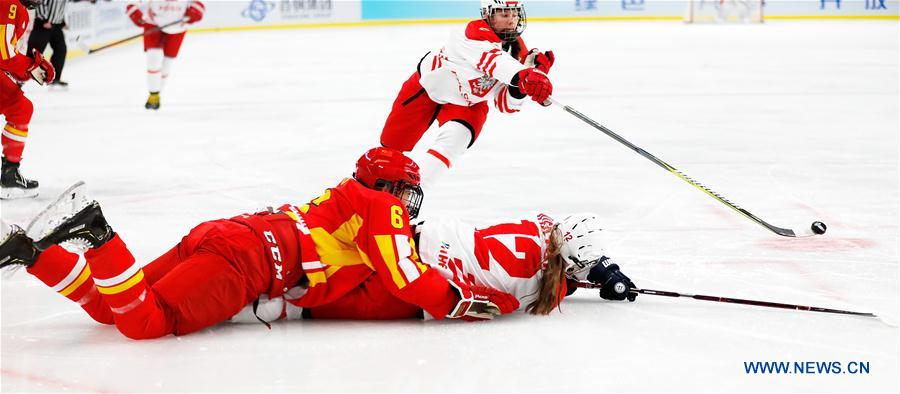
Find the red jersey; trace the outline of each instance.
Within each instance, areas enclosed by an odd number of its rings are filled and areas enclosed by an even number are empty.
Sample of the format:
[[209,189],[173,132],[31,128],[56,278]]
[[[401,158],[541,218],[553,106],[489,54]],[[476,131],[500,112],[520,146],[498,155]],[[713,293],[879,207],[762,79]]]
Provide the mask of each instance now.
[[0,70],[8,73],[17,79],[22,80],[28,80],[27,70],[33,63],[32,59],[18,52],[17,47],[18,42],[24,33],[28,25],[30,19],[27,8],[17,0],[0,0]]
[[297,299],[291,300],[290,294],[286,298],[296,305],[307,308],[325,305],[340,298],[360,285],[372,275],[377,275],[387,290],[402,301],[418,306],[437,318],[443,318],[458,301],[459,297],[440,273],[421,262],[416,252],[409,225],[409,218],[405,207],[395,196],[367,188],[355,180],[345,179],[337,187],[328,189],[319,197],[300,207],[285,206],[280,209],[294,218],[301,235],[301,267],[306,279],[306,293]]

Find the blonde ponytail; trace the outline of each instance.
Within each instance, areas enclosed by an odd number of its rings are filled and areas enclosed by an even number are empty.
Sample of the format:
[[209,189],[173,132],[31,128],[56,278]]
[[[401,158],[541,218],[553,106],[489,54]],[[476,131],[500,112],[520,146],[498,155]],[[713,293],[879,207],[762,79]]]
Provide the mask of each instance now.
[[558,231],[554,228],[550,236],[550,240],[545,255],[545,266],[543,269],[541,281],[539,288],[538,298],[526,307],[526,312],[536,315],[547,315],[559,305],[560,297],[560,291],[566,280],[565,269],[565,262],[560,254],[561,242]]

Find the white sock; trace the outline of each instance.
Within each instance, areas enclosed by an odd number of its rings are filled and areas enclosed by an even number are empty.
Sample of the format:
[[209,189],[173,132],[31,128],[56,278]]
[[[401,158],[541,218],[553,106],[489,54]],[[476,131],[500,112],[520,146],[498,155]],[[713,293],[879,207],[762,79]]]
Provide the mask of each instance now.
[[420,167],[421,182],[423,190],[427,189],[437,181],[463,154],[466,150],[471,140],[472,134],[468,128],[459,123],[454,121],[450,121],[441,126],[438,131],[438,136],[434,142],[425,152],[421,152],[413,158]]
[[175,58],[171,57],[164,57],[162,61],[161,74],[162,84],[161,88],[164,87],[169,75],[171,70],[172,64]]
[[163,52],[161,48],[154,48],[146,51],[147,67],[147,84],[149,92],[159,92],[162,87],[163,55]]

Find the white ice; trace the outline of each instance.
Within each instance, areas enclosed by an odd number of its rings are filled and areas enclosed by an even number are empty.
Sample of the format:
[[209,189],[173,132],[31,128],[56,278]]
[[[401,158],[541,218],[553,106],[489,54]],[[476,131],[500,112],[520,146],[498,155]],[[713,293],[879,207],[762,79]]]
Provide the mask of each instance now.
[[[531,23],[526,34],[529,45],[554,50],[558,59],[551,73],[557,97],[772,224],[799,229],[818,219],[829,225],[827,235],[805,239],[782,238],[743,217],[561,110],[532,104],[512,117],[493,112],[480,139],[448,176],[425,196],[426,214],[480,220],[537,210],[559,214],[589,210],[604,216],[621,269],[641,287],[872,312],[897,318],[898,310],[898,56],[898,22],[773,22],[762,25],[683,25],[675,22]],[[145,341],[126,340],[114,327],[96,324],[82,310],[21,270],[2,281],[2,348],[0,366],[2,392],[273,391],[640,391],[719,392],[771,391],[898,392],[898,329],[873,319],[640,295],[635,303],[607,302],[581,289],[548,318],[517,314],[485,323],[399,321],[395,322],[293,321],[272,326],[223,324],[188,336]],[[26,90],[37,106],[21,171],[41,182],[41,195],[32,201],[2,201],[2,220],[22,225],[69,184],[83,179],[138,260],[148,261],[167,250],[197,223],[286,202],[304,203],[349,174],[358,155],[375,145],[394,96],[424,52],[440,45],[452,25],[229,32],[188,35],[157,113],[145,111],[144,58],[137,43],[68,62],[63,77],[72,84],[69,92],[49,92],[30,83]],[[744,373],[744,361],[829,361],[870,363],[870,374],[757,375]]]

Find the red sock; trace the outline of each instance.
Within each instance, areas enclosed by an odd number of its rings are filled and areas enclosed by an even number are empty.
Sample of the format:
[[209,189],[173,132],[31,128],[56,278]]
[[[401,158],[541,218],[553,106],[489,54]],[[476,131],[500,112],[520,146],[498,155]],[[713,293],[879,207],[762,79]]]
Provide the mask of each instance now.
[[2,134],[2,138],[3,156],[11,162],[17,162],[21,161],[21,157],[24,150],[25,144],[28,134],[28,129],[27,124],[23,126],[16,126],[11,123],[7,123],[3,129]]
[[118,235],[116,235],[99,248],[89,250],[85,255],[91,270],[97,289],[115,316],[116,327],[127,337],[135,339],[155,338],[172,333],[174,329],[174,321],[166,316],[165,308],[157,304],[157,298],[146,282],[143,271]]
[[66,251],[58,245],[54,245],[40,254],[38,260],[27,271],[36,277],[53,290],[82,306],[89,315],[97,321],[104,324],[113,324],[113,317],[108,307],[99,296],[91,276],[91,272],[84,257]]

